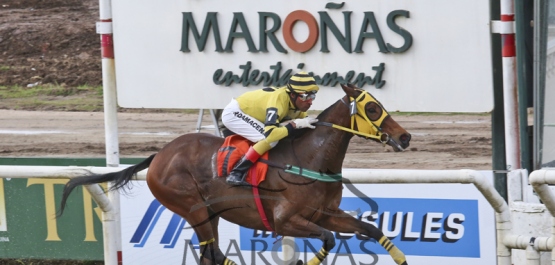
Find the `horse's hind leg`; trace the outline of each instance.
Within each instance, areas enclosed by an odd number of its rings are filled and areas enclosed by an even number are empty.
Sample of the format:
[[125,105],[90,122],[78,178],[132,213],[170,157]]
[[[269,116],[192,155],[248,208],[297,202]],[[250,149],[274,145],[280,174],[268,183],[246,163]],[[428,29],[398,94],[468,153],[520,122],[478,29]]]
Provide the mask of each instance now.
[[[235,262],[229,259],[223,254],[219,248],[219,237],[218,226],[220,217],[208,208],[209,215],[211,216],[210,220],[210,224],[212,228],[212,232],[214,240],[213,244],[208,245],[206,249],[201,249],[201,254],[203,255],[205,264],[216,264],[233,265],[237,265]],[[213,246],[218,251],[219,255],[213,255],[215,254]],[[207,255],[211,255],[209,259]]]
[[205,208],[195,210],[193,213],[187,211],[170,209],[185,218],[195,231],[199,240],[200,250],[200,264],[209,265],[217,264],[236,265],[236,263],[228,259],[221,251],[219,247],[218,230],[219,217]]
[[[168,209],[184,218],[191,226],[195,231],[199,240],[201,257],[200,264],[210,265],[215,264],[235,265],[236,263],[226,258],[219,248],[218,241],[218,231],[217,229],[219,217],[204,206],[204,202],[200,195],[195,190],[187,193],[177,192],[166,187],[171,185],[160,185],[156,182],[150,180],[149,186],[154,196]],[[203,206],[192,210],[192,206]]]
[[329,230],[344,233],[356,233],[371,237],[380,243],[381,246],[385,248],[396,263],[400,265],[407,265],[406,258],[403,252],[396,247],[379,229],[372,225],[361,221],[347,214],[341,210],[334,212],[329,215],[318,223]]
[[187,220],[187,221],[195,231],[199,240],[200,250],[200,264],[209,265],[218,264],[235,265],[237,264],[224,256],[219,247],[218,230],[219,217],[206,208],[197,209],[192,212],[187,211],[191,208],[178,207],[180,208],[167,207]]
[[316,253],[315,257],[308,261],[306,264],[311,265],[315,265],[319,264],[328,256],[329,252],[335,245],[335,239],[333,235],[330,231],[315,224],[306,219],[299,216],[294,216],[285,222],[276,222],[275,224],[277,233],[286,236],[296,237],[319,238],[323,242],[323,246],[318,253]]

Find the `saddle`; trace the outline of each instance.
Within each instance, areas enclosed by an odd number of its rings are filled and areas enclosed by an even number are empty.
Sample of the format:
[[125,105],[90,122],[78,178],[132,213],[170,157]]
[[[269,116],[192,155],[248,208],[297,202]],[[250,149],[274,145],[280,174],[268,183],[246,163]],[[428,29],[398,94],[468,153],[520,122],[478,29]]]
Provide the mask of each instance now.
[[[254,143],[239,135],[232,135],[225,138],[224,142],[218,150],[217,157],[217,171],[218,177],[227,177],[235,165],[240,159]],[[266,174],[268,170],[268,164],[260,162],[256,162],[248,171],[245,181],[257,187],[266,178]],[[268,161],[268,152],[261,156],[261,158]]]

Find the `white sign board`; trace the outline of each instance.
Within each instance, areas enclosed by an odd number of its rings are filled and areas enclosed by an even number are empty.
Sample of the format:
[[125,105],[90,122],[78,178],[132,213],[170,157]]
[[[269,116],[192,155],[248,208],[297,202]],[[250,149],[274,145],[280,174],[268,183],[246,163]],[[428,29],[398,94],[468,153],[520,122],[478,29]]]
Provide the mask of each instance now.
[[480,0],[422,0],[412,1],[396,0],[378,1],[356,0],[344,2],[282,0],[276,1],[244,0],[240,1],[205,0],[201,1],[183,0],[151,1],[123,0],[112,2],[118,101],[120,106],[130,108],[194,108],[221,109],[234,97],[247,91],[269,86],[283,86],[289,77],[300,70],[312,73],[322,88],[312,109],[323,110],[344,95],[338,82],[354,83],[371,93],[382,102],[389,111],[430,112],[487,112],[492,110],[493,105],[489,2]]
[[[482,194],[473,185],[451,184],[358,184],[344,186],[341,208],[352,213],[362,220],[373,224],[384,232],[405,254],[409,264],[491,265],[496,263],[495,228],[494,211]],[[198,264],[199,250],[199,240],[191,227],[188,223],[159,204],[149,191],[145,182],[138,182],[129,195],[121,195],[121,220],[122,230],[123,264]],[[290,264],[280,262],[283,258],[282,242],[270,233],[240,227],[220,219],[219,226],[219,241],[221,251],[229,258],[239,264]],[[373,240],[362,240],[353,234],[333,233],[337,244],[331,251],[324,264],[376,264],[391,265],[395,264],[385,250]],[[313,239],[295,238],[296,258],[306,262],[323,246],[321,241]],[[481,172],[492,180],[493,176],[492,172]]]

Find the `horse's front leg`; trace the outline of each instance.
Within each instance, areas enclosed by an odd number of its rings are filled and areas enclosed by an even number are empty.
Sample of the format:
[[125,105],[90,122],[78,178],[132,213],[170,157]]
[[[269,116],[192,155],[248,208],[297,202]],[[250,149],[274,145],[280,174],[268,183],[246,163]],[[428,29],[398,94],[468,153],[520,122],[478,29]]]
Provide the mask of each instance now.
[[336,211],[332,212],[317,223],[323,227],[332,231],[344,233],[358,233],[372,238],[378,241],[381,246],[385,248],[396,263],[400,265],[407,265],[406,259],[404,253],[395,246],[379,229],[372,225],[359,220],[339,209]]
[[328,230],[321,227],[298,215],[294,215],[288,220],[284,222],[275,221],[275,229],[278,234],[285,236],[295,237],[312,238],[319,238],[323,243],[323,245],[319,252],[310,260],[305,264],[310,265],[317,265],[321,263],[328,255],[330,250],[335,246],[335,239],[332,233]]

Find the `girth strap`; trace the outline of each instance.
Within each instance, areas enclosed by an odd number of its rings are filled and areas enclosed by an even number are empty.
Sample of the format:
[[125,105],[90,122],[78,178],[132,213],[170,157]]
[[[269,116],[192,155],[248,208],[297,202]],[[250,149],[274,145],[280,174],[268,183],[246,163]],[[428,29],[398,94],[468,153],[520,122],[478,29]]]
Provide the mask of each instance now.
[[258,186],[258,176],[256,168],[256,166],[252,166],[250,170],[251,178],[252,191],[256,206],[262,221],[268,232],[269,231],[274,232],[268,221],[266,214],[265,214],[263,206],[261,202],[260,197]]
[[[288,165],[283,166],[274,162],[261,158],[257,161],[268,164],[270,166],[283,169],[285,172],[298,175],[312,179],[314,179],[326,182],[334,182],[341,181],[342,177],[341,173],[337,174],[325,174],[306,169],[299,167]],[[256,169],[256,165],[250,168],[252,191],[256,206],[262,221],[267,230],[268,231],[275,232],[270,225],[261,202],[260,197],[258,186],[258,175]]]

